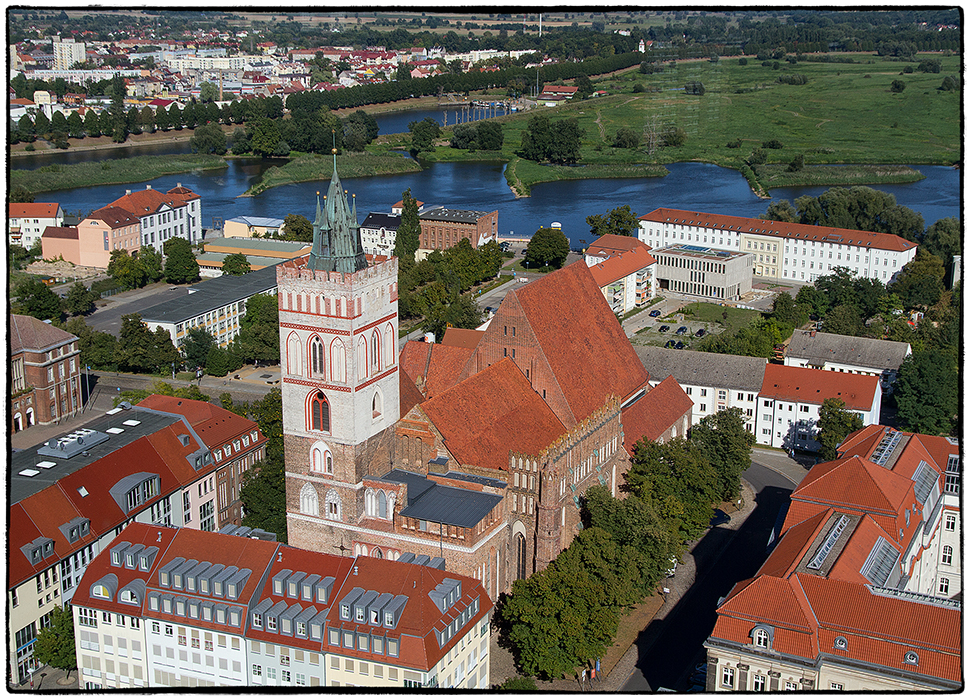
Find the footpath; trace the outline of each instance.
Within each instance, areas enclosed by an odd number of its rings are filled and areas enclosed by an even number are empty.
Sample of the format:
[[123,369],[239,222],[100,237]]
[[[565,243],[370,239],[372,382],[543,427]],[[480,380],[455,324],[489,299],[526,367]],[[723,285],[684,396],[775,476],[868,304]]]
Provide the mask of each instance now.
[[[601,670],[594,681],[587,680],[584,688],[578,675],[549,681],[536,680],[538,690],[573,693],[590,690],[600,692],[619,693],[632,674],[639,660],[640,647],[647,653],[667,629],[666,618],[695,582],[696,566],[690,550],[685,552],[674,576],[665,579],[658,584],[658,592],[626,614],[620,621],[616,640],[601,660]],[[511,652],[498,645],[498,632],[492,632],[490,640],[490,676],[492,685],[496,686],[520,674],[516,668]],[[731,516],[730,522],[717,526],[736,533],[756,507],[754,489],[746,482],[742,481],[742,507],[736,511],[734,504],[722,504],[721,508]],[[691,551],[696,541],[689,545]],[[642,640],[642,644],[637,644],[638,638]],[[725,550],[730,540],[723,545]]]

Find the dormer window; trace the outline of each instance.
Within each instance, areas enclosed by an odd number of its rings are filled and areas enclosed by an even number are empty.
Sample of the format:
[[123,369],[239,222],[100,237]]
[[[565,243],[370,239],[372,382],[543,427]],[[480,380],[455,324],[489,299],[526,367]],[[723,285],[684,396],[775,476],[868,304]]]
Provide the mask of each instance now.
[[912,665],[919,665],[919,658],[917,653],[913,651],[907,651],[904,657],[904,663]]
[[370,625],[378,625],[380,621],[379,618],[379,611],[374,609],[370,610]]
[[384,616],[384,626],[388,627],[392,627],[394,624],[394,618],[392,613],[386,612]]
[[760,647],[765,648],[769,648],[770,639],[768,633],[763,629],[756,629],[754,635],[754,645]]
[[237,596],[237,587],[236,583],[231,582],[227,584],[227,596],[231,599],[235,599]]
[[169,572],[165,571],[161,571],[159,574],[159,581],[161,585],[166,587],[170,585]]
[[92,587],[91,592],[92,596],[103,599],[110,600],[111,596],[110,591],[107,587],[102,584],[97,584]]
[[277,623],[275,617],[268,616],[266,619],[267,623],[267,630],[273,632],[277,631]]
[[355,606],[355,621],[361,623],[365,621],[365,612],[363,608],[359,606]]
[[252,617],[252,626],[258,629],[262,629],[262,614],[253,612]]
[[[111,561],[112,565],[117,566],[121,566],[121,555],[120,551],[111,551]],[[163,585],[168,582],[164,580]]]
[[127,553],[125,559],[125,564],[126,568],[134,569],[135,565],[135,558],[133,553]]
[[209,591],[209,581],[205,578],[201,578],[199,581],[199,589],[201,593],[207,594]]
[[839,650],[843,650],[843,651],[847,649],[847,639],[842,636],[835,637],[834,644],[833,643],[834,648]]
[[340,609],[340,618],[346,620],[350,620],[350,608],[349,604],[341,604]]

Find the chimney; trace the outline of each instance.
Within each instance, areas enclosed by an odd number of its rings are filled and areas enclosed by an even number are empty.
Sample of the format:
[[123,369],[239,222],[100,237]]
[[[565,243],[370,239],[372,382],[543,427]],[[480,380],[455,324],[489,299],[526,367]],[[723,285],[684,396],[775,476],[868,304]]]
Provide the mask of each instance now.
[[130,189],[126,189],[126,195],[130,195],[131,194],[131,190]]
[[152,188],[153,187],[149,184],[150,185],[146,185],[146,190],[151,190]]

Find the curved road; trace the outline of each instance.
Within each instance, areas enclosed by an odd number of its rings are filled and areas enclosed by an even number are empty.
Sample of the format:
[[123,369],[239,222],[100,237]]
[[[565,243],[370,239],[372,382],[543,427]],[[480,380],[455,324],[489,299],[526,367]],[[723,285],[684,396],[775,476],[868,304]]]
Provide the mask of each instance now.
[[744,478],[755,491],[756,507],[736,533],[720,528],[710,529],[692,551],[698,572],[695,583],[684,595],[665,620],[651,623],[664,625],[654,643],[646,645],[643,633],[636,642],[639,652],[637,665],[621,692],[650,692],[662,687],[684,692],[689,686],[688,678],[694,665],[704,660],[703,644],[715,625],[717,602],[738,582],[753,576],[765,560],[768,539],[782,507],[786,507],[790,493],[807,471],[800,465],[781,453],[755,449],[752,466],[744,472]]

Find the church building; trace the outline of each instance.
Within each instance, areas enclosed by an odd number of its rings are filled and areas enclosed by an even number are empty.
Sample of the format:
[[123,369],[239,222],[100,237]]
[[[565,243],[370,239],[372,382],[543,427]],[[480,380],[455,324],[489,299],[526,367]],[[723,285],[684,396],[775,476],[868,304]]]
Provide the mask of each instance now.
[[583,261],[509,292],[485,330],[449,332],[441,344],[409,342],[398,356],[397,259],[377,256],[367,262],[360,242],[355,205],[349,205],[335,169],[323,207],[318,203],[310,255],[278,265],[288,537],[290,545],[325,552],[396,559],[408,552],[425,561],[443,557],[447,570],[478,578],[493,599],[515,581],[547,566],[580,530],[581,495],[593,484],[603,484],[616,496],[635,443],[643,434],[661,439],[686,435],[692,402],[677,385],[657,391]]

